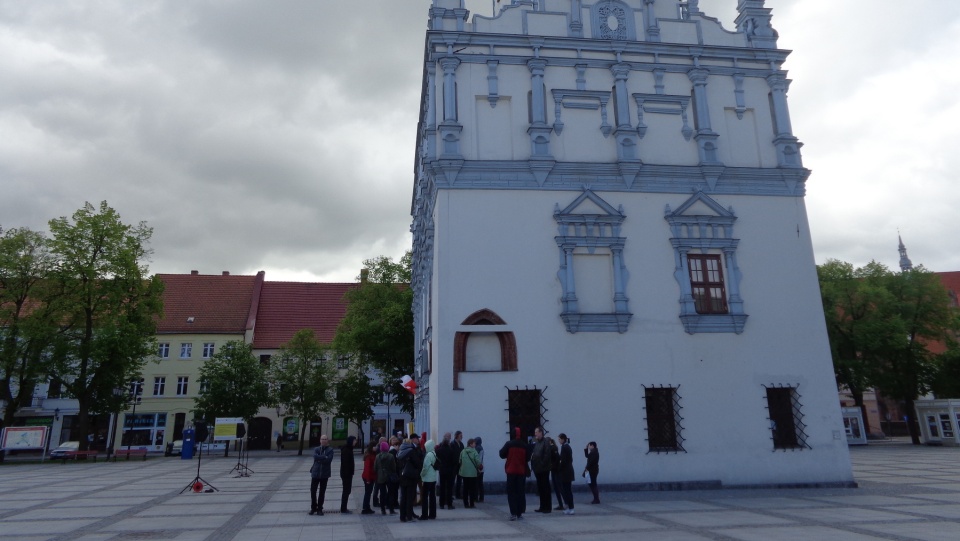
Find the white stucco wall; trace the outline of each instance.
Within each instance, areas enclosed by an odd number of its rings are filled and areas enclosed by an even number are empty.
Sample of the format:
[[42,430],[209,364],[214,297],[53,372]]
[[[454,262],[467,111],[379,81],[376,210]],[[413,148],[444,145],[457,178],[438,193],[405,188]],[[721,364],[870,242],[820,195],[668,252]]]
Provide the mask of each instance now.
[[[434,362],[430,382],[432,403],[440,405],[431,415],[433,434],[462,429],[467,437],[483,436],[492,463],[487,479],[502,477],[500,462],[490,451],[501,446],[507,435],[506,388],[546,388],[546,428],[551,434],[568,433],[579,446],[592,439],[600,444],[605,481],[631,482],[719,480],[726,484],[803,483],[851,480],[850,469],[828,349],[804,209],[801,200],[764,197],[717,197],[719,202],[737,209],[738,256],[744,277],[741,286],[748,321],[743,334],[686,334],[678,317],[678,286],[673,277],[674,263],[667,225],[661,214],[666,203],[675,208],[687,198],[683,195],[598,194],[614,206],[624,205],[625,263],[631,275],[627,290],[633,317],[627,333],[568,333],[559,316],[561,287],[556,275],[559,259],[552,208],[568,204],[576,195],[565,192],[504,192],[471,190],[440,192],[437,205],[436,238],[437,262],[434,272]],[[452,390],[453,337],[465,317],[485,307],[500,315],[517,338],[519,372],[462,372],[459,390]],[[646,454],[643,385],[679,386],[685,454]],[[798,385],[810,449],[773,452],[763,384]]]

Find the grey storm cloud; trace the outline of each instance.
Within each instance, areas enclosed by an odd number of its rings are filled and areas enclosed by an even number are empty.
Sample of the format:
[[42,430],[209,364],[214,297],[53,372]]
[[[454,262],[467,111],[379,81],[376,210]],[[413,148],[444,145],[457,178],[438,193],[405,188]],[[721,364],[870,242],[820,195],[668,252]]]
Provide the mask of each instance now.
[[[424,36],[431,0],[167,0],[0,0],[0,226],[46,229],[47,219],[70,214],[86,201],[107,200],[128,222],[147,221],[153,228],[153,272],[267,272],[268,279],[353,281],[363,260],[380,255],[398,257],[408,248],[414,148],[421,84]],[[804,144],[804,164],[813,170],[806,196],[818,262],[834,256],[861,265],[873,258],[895,266],[897,227],[901,229],[913,260],[936,270],[960,270],[960,241],[944,238],[960,199],[955,180],[960,164],[951,144],[960,125],[960,79],[952,69],[960,60],[956,36],[960,31],[960,2],[921,0],[894,9],[869,0],[769,0],[782,47],[796,50],[785,66],[795,81],[789,93],[795,133]],[[700,0],[700,8],[732,29],[736,0]],[[493,1],[466,0],[472,12],[489,16]]]

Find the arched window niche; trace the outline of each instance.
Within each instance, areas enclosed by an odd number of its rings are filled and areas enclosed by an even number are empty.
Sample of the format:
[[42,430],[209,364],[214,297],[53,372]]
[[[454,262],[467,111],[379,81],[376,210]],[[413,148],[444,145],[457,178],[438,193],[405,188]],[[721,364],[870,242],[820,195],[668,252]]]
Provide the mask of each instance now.
[[[505,326],[506,322],[497,314],[491,310],[485,308],[475,312],[462,321],[461,326],[477,326],[476,330],[456,332],[454,342],[454,353],[453,388],[457,390],[461,389],[459,378],[461,372],[517,371],[518,369],[516,340],[513,332],[497,329],[498,326]],[[485,362],[492,356],[495,362]],[[495,361],[498,356],[499,366]]]

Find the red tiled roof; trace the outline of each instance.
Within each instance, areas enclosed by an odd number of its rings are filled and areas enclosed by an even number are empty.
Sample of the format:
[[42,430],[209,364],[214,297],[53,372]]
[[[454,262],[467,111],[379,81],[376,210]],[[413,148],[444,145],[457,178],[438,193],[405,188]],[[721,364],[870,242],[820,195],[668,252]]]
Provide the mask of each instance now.
[[276,349],[290,340],[297,331],[308,328],[313,329],[319,342],[330,343],[333,339],[338,325],[345,314],[347,306],[344,296],[346,292],[359,286],[359,283],[265,282],[262,287],[255,328],[253,348],[258,349]]
[[[934,273],[940,278],[942,284],[948,291],[953,302],[953,306],[957,306],[958,295],[960,295],[960,272],[955,271],[951,272],[938,272]],[[938,354],[944,353],[947,349],[946,344],[940,341],[936,341],[927,343],[927,348],[931,353]]]
[[951,272],[938,272],[936,273],[944,286],[950,293],[951,298],[956,302],[960,299],[960,271],[953,271]]
[[[256,288],[263,280],[265,274],[261,271],[257,276],[231,275],[163,274],[156,275],[165,283],[164,299],[164,316],[157,326],[157,333],[244,333],[247,327]],[[193,318],[192,324],[187,318]]]

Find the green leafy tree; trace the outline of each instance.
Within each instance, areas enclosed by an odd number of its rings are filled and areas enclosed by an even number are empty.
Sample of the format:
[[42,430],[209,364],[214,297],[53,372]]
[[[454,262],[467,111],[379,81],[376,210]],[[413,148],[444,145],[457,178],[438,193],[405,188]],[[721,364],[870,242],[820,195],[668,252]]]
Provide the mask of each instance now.
[[[236,340],[228,342],[218,349],[211,358],[206,361],[200,369],[200,391],[194,400],[196,417],[212,423],[218,417],[230,417],[241,418],[248,422],[255,417],[261,407],[270,404],[269,389],[265,373],[259,361],[252,352],[252,346]],[[223,456],[227,456],[229,448],[227,445]]]
[[866,431],[870,433],[863,397],[865,391],[872,387],[877,367],[868,356],[862,354],[872,338],[884,325],[884,318],[875,308],[875,304],[886,302],[887,293],[880,280],[890,272],[885,267],[873,262],[858,270],[848,263],[832,259],[817,267],[826,324],[831,348],[836,379],[839,387],[848,390],[862,412]]
[[[65,390],[78,401],[78,432],[83,435],[90,433],[90,415],[121,410],[124,398],[116,396],[114,389],[124,387],[140,374],[146,358],[155,351],[155,323],[162,312],[162,281],[149,275],[145,261],[149,255],[148,244],[153,231],[144,222],[134,225],[123,224],[119,214],[104,201],[96,208],[88,203],[70,218],[64,217],[51,220],[49,249],[56,262],[50,276],[47,298],[50,315],[59,323],[60,331],[53,345],[51,375],[64,383]],[[88,447],[87,437],[80,437],[81,450]]]
[[10,426],[16,412],[30,401],[35,386],[46,373],[46,362],[50,346],[58,329],[56,324],[50,320],[50,312],[43,301],[44,296],[43,289],[48,284],[50,272],[53,266],[53,256],[49,253],[44,235],[26,228],[5,230],[0,237],[0,398],[6,405],[1,426]]
[[335,362],[325,360],[325,354],[329,348],[318,341],[312,329],[304,329],[299,331],[272,357],[268,371],[268,379],[271,388],[272,402],[283,408],[289,413],[299,418],[301,427],[299,447],[299,455],[303,453],[306,427],[312,419],[319,417],[321,413],[331,411],[334,405],[333,394],[338,374]]
[[382,395],[377,387],[373,385],[371,379],[363,369],[362,365],[358,363],[352,363],[346,374],[337,382],[336,397],[336,409],[338,414],[354,424],[362,435],[362,423],[373,416],[373,407],[381,401]]
[[938,357],[929,348],[930,343],[947,341],[957,328],[956,314],[951,306],[948,293],[937,276],[921,267],[885,277],[892,302],[886,308],[889,315],[889,324],[884,335],[876,337],[881,349],[875,353],[879,365],[874,383],[886,396],[903,401],[907,415],[910,432],[914,444],[921,444],[916,424],[914,404],[916,398],[931,391],[938,365]]
[[334,344],[337,351],[350,352],[359,362],[376,370],[389,390],[392,402],[400,407],[402,411],[413,414],[413,395],[401,386],[400,380],[402,376],[412,374],[414,366],[414,346],[412,306],[413,294],[410,287],[412,255],[409,251],[397,262],[393,262],[391,258],[383,256],[363,261],[368,272],[366,280],[361,279],[360,286],[345,294],[348,304],[346,314],[339,324]]
[[932,390],[938,398],[951,398],[960,397],[960,350],[955,341],[951,341],[952,343],[948,349],[938,357],[937,373],[932,384]]
[[919,443],[914,407],[916,398],[930,391],[940,364],[938,358],[929,348],[932,343],[948,341],[957,328],[956,312],[951,308],[948,294],[937,276],[921,267],[900,273],[893,272],[875,261],[857,270],[847,263],[831,260],[818,268],[827,325],[838,385],[848,388],[861,408],[863,391],[872,386],[888,397],[901,401],[908,416],[908,426],[914,443]]
[[251,345],[236,340],[228,342],[218,349],[211,358],[206,361],[200,369],[201,388],[195,400],[195,410],[197,417],[211,421],[218,417],[235,417],[249,420],[255,417],[261,407],[270,403],[267,379],[259,361],[253,354]]

